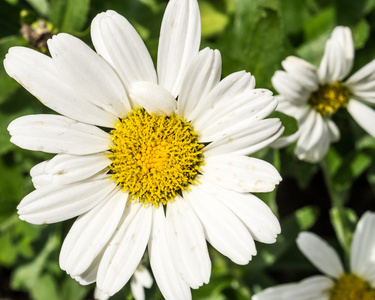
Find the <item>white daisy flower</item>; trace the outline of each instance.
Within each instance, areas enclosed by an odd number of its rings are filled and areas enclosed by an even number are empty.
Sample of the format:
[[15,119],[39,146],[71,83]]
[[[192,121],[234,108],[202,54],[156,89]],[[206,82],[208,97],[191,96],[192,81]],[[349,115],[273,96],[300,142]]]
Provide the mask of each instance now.
[[[153,280],[150,273],[147,268],[140,264],[134,272],[134,273],[130,281],[130,284],[131,290],[135,300],[143,300],[145,299],[145,295],[144,288],[151,288],[153,281]],[[94,298],[98,300],[106,300],[110,298],[110,296],[97,288],[96,287],[94,294]]]
[[[25,197],[17,207],[21,219],[34,224],[54,223],[77,217],[62,246],[60,257],[60,267],[82,284],[96,283],[100,291],[111,296],[121,289],[130,279],[147,249],[151,268],[157,284],[166,299],[189,299],[191,295],[190,287],[195,288],[209,282],[211,266],[206,240],[220,252],[238,264],[247,264],[256,253],[254,240],[272,244],[280,230],[279,222],[265,203],[250,193],[272,191],[281,178],[276,169],[267,162],[247,156],[275,141],[284,131],[279,119],[264,119],[277,107],[277,101],[268,90],[254,88],[256,79],[244,71],[232,74],[221,80],[221,57],[217,50],[205,49],[199,52],[200,38],[200,18],[197,0],[171,0],[167,6],[161,27],[156,72],[151,58],[142,40],[126,19],[113,11],[100,14],[92,21],[91,36],[97,53],[78,39],[68,34],[59,34],[47,42],[52,58],[23,47],[10,48],[4,63],[7,72],[43,103],[62,115],[31,115],[16,119],[8,127],[13,143],[23,148],[58,154],[50,160],[40,163],[30,171],[36,190]],[[107,132],[99,127],[110,128]]]
[[375,111],[366,105],[375,103],[375,59],[344,81],[352,68],[354,57],[354,50],[353,41],[350,29],[346,27],[336,27],[326,45],[324,54],[319,69],[307,62],[297,57],[288,57],[281,63],[286,71],[277,71],[272,79],[273,86],[279,93],[278,99],[279,103],[277,110],[296,118],[300,129],[294,134],[276,141],[272,147],[283,147],[297,141],[294,152],[299,159],[311,162],[317,162],[324,158],[329,148],[331,142],[339,141],[340,133],[338,128],[331,118],[339,108],[345,107],[356,122],[371,135],[375,137]]
[[284,284],[269,288],[253,296],[253,300],[320,300],[371,300],[375,299],[375,262],[374,258],[375,252],[375,213],[371,212],[366,212],[359,221],[356,228],[351,245],[350,272],[345,272],[337,252],[322,239],[316,235],[310,232],[304,232],[300,233],[297,239],[297,244],[299,248],[315,267],[321,271],[324,275],[318,275],[307,278],[298,283]]

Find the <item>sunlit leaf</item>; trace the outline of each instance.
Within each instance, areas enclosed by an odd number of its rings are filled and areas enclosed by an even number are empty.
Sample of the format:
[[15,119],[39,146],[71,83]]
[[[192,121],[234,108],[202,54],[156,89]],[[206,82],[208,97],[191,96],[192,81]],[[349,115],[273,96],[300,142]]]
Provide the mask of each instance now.
[[57,27],[60,32],[72,33],[76,33],[83,30],[87,23],[87,18],[90,6],[90,0],[82,0],[78,1],[72,0],[51,0],[51,4],[49,20]]

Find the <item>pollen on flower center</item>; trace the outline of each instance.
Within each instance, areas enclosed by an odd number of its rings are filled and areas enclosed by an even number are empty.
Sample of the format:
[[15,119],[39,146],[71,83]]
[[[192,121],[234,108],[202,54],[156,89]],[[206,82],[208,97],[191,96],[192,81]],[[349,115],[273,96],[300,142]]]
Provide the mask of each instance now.
[[160,202],[164,205],[175,197],[178,192],[189,189],[189,185],[197,183],[197,176],[203,163],[202,144],[198,143],[198,136],[189,123],[175,115],[167,116],[155,116],[153,113],[149,114],[145,109],[141,108],[131,111],[126,118],[118,121],[111,132],[111,137],[114,146],[110,146],[111,152],[109,156],[112,160],[110,167],[113,180],[132,196],[145,204],[152,204],[158,206]]
[[334,286],[330,292],[330,300],[359,300],[357,299],[366,300],[375,300],[375,290],[371,288],[367,282],[361,278],[353,274],[344,274],[335,282]]
[[349,99],[349,90],[345,86],[338,82],[330,84],[321,85],[318,90],[313,93],[310,97],[309,101],[310,105],[324,117],[328,115],[332,115],[336,113],[337,110],[341,107],[346,107]]

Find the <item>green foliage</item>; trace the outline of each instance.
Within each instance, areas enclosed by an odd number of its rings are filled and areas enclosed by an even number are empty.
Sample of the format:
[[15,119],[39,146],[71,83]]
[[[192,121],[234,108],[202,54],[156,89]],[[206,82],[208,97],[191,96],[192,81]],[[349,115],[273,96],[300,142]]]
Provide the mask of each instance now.
[[50,6],[49,17],[50,21],[57,27],[60,32],[77,33],[83,30],[85,25],[87,25],[87,18],[90,6],[90,0],[78,0],[80,1],[72,0],[51,0]]

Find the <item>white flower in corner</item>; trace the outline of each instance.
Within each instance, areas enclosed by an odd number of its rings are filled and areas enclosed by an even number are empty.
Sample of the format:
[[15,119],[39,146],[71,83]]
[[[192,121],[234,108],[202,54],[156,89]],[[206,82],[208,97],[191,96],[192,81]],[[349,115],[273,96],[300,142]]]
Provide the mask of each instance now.
[[353,67],[354,51],[353,41],[350,29],[346,27],[336,27],[333,32],[331,38],[327,41],[324,55],[320,65],[319,69],[307,62],[297,57],[289,57],[281,63],[286,71],[277,71],[272,79],[273,86],[279,93],[278,99],[279,103],[277,110],[296,118],[300,129],[293,135],[278,140],[271,146],[278,147],[283,147],[297,141],[294,152],[299,159],[311,162],[318,162],[324,158],[332,142],[339,140],[340,133],[338,128],[331,118],[340,108],[346,108],[356,122],[371,135],[375,137],[375,111],[366,104],[375,104],[375,59],[346,80],[345,79]]
[[304,232],[300,233],[297,239],[297,244],[299,248],[315,267],[321,271],[324,275],[318,275],[307,278],[298,283],[284,284],[269,288],[253,296],[253,300],[320,300],[370,300],[375,299],[375,263],[374,259],[375,247],[375,213],[371,212],[366,212],[361,218],[356,227],[351,245],[350,268],[346,273],[337,252],[323,240],[315,234],[308,232]]
[[60,257],[60,267],[82,284],[96,283],[101,292],[110,296],[119,291],[131,278],[147,249],[154,278],[165,299],[191,299],[191,288],[197,288],[210,280],[211,264],[206,241],[235,263],[247,264],[256,253],[254,240],[265,243],[273,243],[280,230],[279,222],[265,203],[250,193],[272,191],[281,179],[276,169],[267,162],[247,156],[274,142],[284,131],[279,119],[264,119],[277,107],[277,101],[269,90],[255,89],[254,77],[243,71],[229,75],[221,81],[221,57],[217,50],[204,49],[200,51],[200,18],[197,0],[171,0],[167,6],[161,27],[156,71],[149,53],[140,37],[126,19],[113,11],[100,14],[92,21],[91,34],[96,53],[76,37],[66,34],[59,34],[47,42],[52,58],[23,47],[10,48],[4,63],[7,72],[43,103],[60,114],[24,116],[13,121],[8,128],[13,143],[23,148],[58,154],[50,160],[40,163],[30,171],[36,190],[25,197],[18,206],[20,218],[34,224],[54,223],[77,217],[62,246]]

